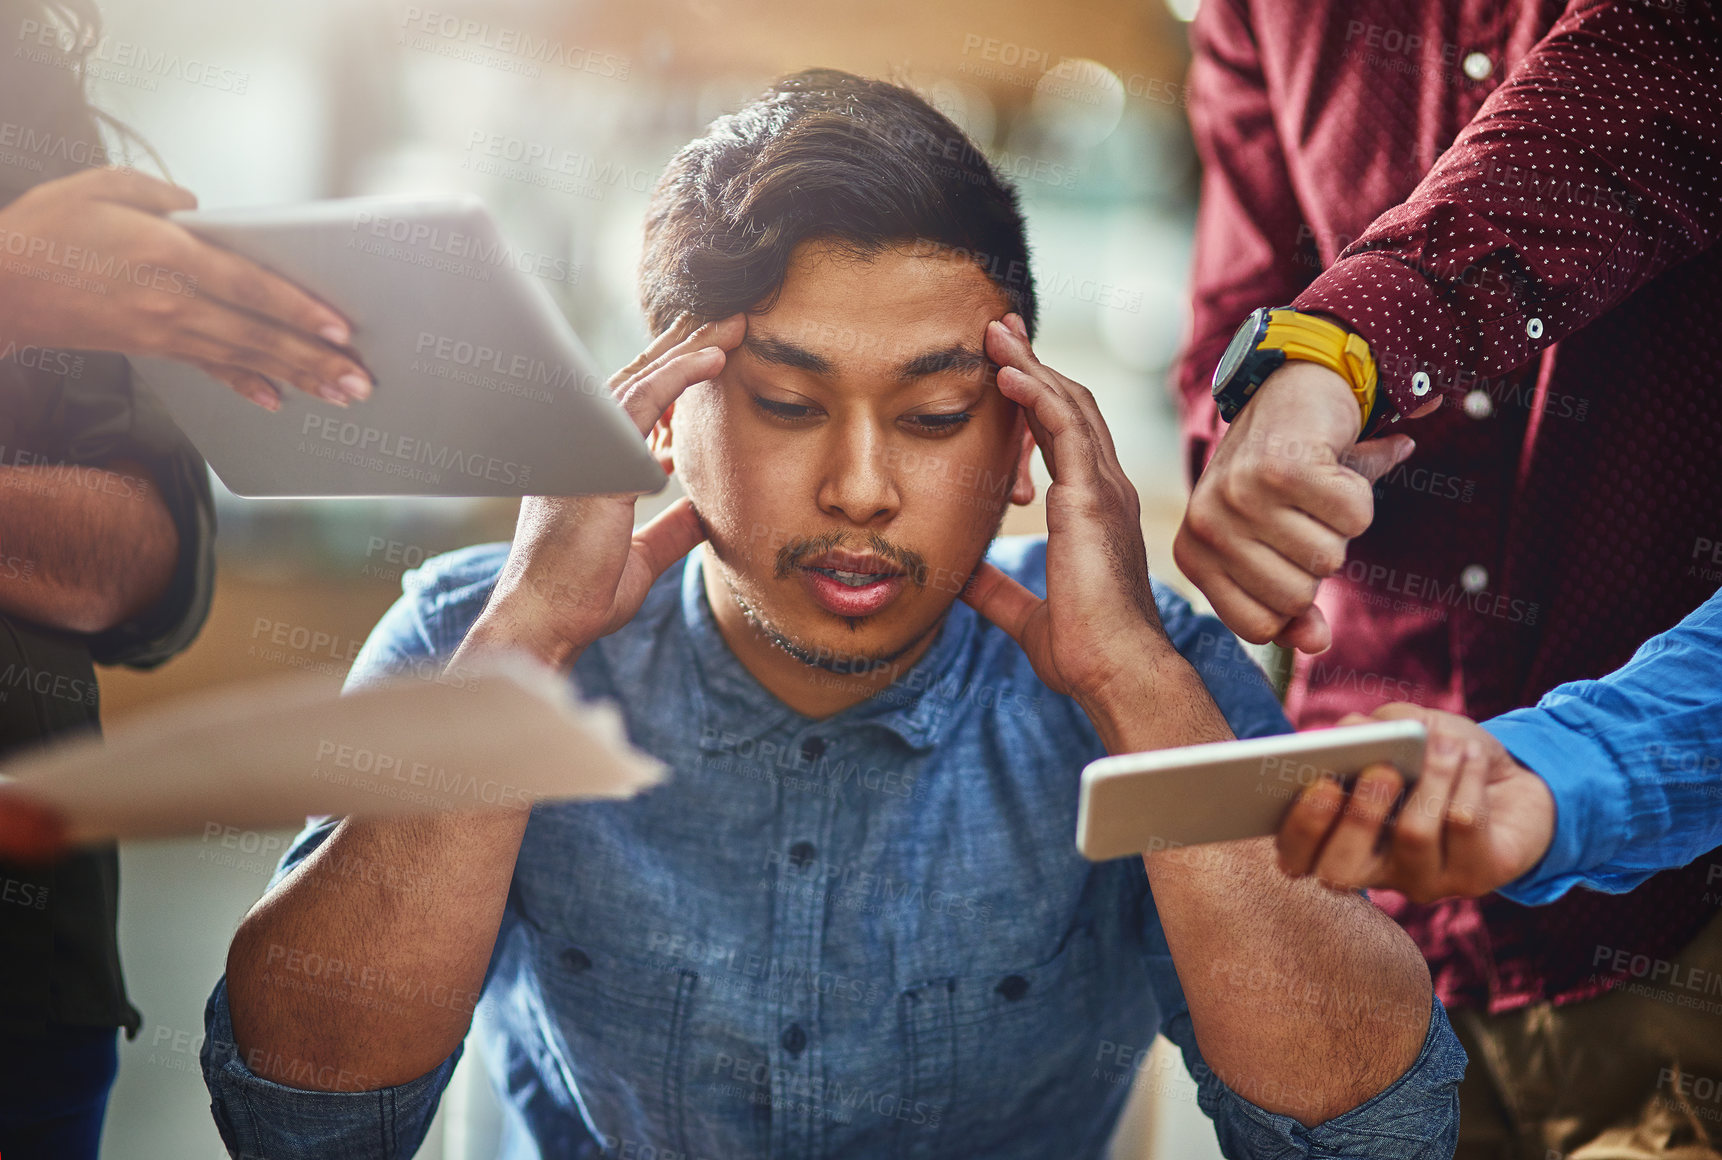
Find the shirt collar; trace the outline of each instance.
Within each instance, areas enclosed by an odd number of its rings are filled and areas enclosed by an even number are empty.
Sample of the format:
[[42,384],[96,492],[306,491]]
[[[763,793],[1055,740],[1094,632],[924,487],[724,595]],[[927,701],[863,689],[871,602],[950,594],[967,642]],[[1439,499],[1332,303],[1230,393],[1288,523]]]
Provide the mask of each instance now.
[[948,610],[929,649],[912,668],[874,697],[819,722],[797,713],[770,692],[742,665],[721,636],[706,594],[703,572],[704,544],[691,552],[683,569],[681,593],[683,621],[690,641],[693,671],[690,694],[700,716],[700,748],[719,751],[743,737],[756,738],[782,726],[798,731],[816,724],[828,731],[871,725],[889,730],[917,751],[935,747],[960,698],[946,695],[951,687],[963,687],[972,680],[970,646],[977,628],[975,612],[959,600]]

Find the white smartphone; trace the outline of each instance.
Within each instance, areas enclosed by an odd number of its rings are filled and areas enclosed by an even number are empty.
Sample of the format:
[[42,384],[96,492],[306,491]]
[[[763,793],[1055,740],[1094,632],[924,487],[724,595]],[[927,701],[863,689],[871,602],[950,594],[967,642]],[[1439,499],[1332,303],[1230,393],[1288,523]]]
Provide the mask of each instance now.
[[1409,786],[1420,775],[1426,739],[1425,725],[1415,721],[1389,721],[1106,757],[1090,763],[1082,773],[1076,843],[1084,857],[1097,861],[1183,846],[1271,835],[1302,789],[1325,775],[1348,782],[1369,765],[1384,763],[1397,767]]

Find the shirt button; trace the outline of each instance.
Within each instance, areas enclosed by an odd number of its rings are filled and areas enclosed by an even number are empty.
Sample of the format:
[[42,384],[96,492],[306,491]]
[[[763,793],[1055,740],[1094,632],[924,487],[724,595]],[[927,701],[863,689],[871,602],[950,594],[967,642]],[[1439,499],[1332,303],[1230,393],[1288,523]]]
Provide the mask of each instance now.
[[1487,78],[1492,74],[1494,67],[1494,62],[1485,52],[1475,51],[1468,54],[1462,62],[1462,68],[1467,77],[1475,81],[1480,81]]
[[812,843],[805,841],[798,841],[789,848],[788,855],[792,868],[798,871],[802,869],[812,861],[816,854],[816,848]]
[[1014,974],[1003,979],[997,986],[995,990],[1008,1001],[1016,1001],[1022,998],[1027,992],[1030,986],[1029,981],[1024,976]]
[[1419,371],[1413,374],[1411,381],[1411,390],[1414,396],[1421,397],[1429,393],[1432,383],[1429,375],[1423,371]]
[[1490,396],[1486,390],[1478,388],[1472,390],[1465,396],[1463,404],[1464,410],[1469,417],[1479,420],[1488,418],[1493,414],[1494,406]]
[[790,1056],[796,1057],[804,1050],[807,1040],[806,1034],[799,1024],[792,1024],[783,1034],[780,1041],[783,1048]]
[[815,761],[825,752],[826,742],[822,737],[812,736],[805,739],[801,747],[801,754],[804,760]]
[[1475,594],[1484,590],[1489,582],[1489,575],[1486,569],[1480,565],[1473,564],[1464,568],[1460,576],[1460,583],[1467,593]]
[[1529,337],[1533,339],[1538,339],[1544,334],[1544,328],[1542,320],[1538,317],[1532,317],[1527,321],[1526,328],[1526,332]]
[[592,965],[591,958],[578,948],[571,947],[563,950],[559,956],[559,961],[564,968],[571,972],[577,973],[589,969]]

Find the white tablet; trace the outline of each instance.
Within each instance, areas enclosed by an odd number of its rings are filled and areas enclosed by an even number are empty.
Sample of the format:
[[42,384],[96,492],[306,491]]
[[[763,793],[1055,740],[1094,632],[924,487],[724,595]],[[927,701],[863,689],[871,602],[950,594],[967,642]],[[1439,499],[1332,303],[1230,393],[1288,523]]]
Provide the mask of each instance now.
[[354,324],[353,345],[377,381],[371,398],[345,409],[284,386],[281,411],[271,414],[190,366],[160,359],[133,359],[138,380],[159,397],[229,490],[250,497],[481,496],[557,495],[659,490],[667,479],[536,273],[564,268],[509,246],[479,199],[462,196],[357,198],[280,207],[182,212],[171,217],[193,232],[278,272],[330,304]]
[[1369,765],[1383,762],[1397,767],[1410,785],[1421,772],[1427,730],[1420,721],[1387,721],[1108,757],[1091,762],[1082,773],[1077,830],[1077,849],[1089,859],[1098,861],[1181,846],[1272,835],[1301,789],[1326,775],[1348,782]]

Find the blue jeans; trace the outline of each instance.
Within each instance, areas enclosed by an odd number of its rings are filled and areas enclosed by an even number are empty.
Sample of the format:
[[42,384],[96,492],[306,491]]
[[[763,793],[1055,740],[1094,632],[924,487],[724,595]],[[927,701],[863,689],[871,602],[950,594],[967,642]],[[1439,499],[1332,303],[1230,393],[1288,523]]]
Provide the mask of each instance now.
[[118,1069],[117,1029],[56,1026],[45,1035],[0,1035],[0,1156],[6,1160],[96,1160],[107,1100]]

